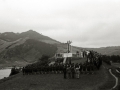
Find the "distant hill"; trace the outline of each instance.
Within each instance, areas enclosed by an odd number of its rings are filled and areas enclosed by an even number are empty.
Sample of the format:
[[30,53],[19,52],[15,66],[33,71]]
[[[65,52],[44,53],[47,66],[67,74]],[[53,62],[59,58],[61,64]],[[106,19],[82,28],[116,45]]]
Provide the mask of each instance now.
[[[80,47],[72,46],[72,52],[75,53],[76,53],[76,51],[90,50],[97,51],[97,52],[102,54],[103,55],[111,55],[109,56],[114,55],[120,55],[120,46],[113,46],[109,47],[95,48],[88,48]],[[65,44],[57,44],[58,49],[57,52],[66,52],[67,50],[67,45]]]
[[97,51],[97,52],[102,54],[105,55],[120,55],[120,46],[110,46],[112,47],[107,47],[95,48],[84,48],[84,49]]

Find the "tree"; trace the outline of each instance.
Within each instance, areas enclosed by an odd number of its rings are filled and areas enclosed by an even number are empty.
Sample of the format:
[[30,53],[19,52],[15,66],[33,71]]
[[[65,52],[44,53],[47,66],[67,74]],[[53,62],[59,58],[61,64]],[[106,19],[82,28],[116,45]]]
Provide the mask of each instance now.
[[48,65],[50,62],[49,58],[51,58],[47,55],[42,55],[42,56],[39,60],[40,64],[43,65]]

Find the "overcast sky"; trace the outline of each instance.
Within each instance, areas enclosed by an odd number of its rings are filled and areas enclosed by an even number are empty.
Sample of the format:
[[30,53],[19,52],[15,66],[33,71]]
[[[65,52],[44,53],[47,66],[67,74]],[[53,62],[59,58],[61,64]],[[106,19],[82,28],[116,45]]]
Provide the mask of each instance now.
[[116,46],[120,46],[120,0],[0,0],[0,31],[1,33],[6,32],[22,32],[27,31],[31,29],[57,40],[61,42],[67,42],[65,41],[70,40],[73,42],[72,45],[82,47],[95,47]]

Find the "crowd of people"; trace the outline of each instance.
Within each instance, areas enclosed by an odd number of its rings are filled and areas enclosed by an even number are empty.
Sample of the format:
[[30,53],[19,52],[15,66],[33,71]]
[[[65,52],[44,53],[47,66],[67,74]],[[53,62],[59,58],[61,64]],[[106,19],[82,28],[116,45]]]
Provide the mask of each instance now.
[[24,67],[23,68],[23,75],[37,74],[46,74],[50,73],[48,74],[53,73],[57,73],[55,74],[59,73],[62,73],[63,67],[63,65],[59,64],[49,65],[51,66],[47,65],[44,66],[38,65],[31,64],[33,65],[28,65]]
[[78,64],[77,62],[77,64],[71,63],[73,64],[67,64],[63,66],[63,71],[65,80],[67,78],[79,78],[80,76],[80,74],[94,74],[94,73],[97,69],[98,71],[101,65],[99,64],[101,63],[97,64],[96,62],[92,63],[84,62],[86,63],[81,64],[83,63]]
[[95,74],[93,73],[97,70],[99,70],[99,69],[102,64],[101,55],[97,55],[99,54],[96,52],[91,51],[88,53],[84,54],[84,55],[83,59],[85,57],[88,59],[83,63],[79,63],[73,64],[75,63],[69,63],[63,64],[57,63],[49,65],[42,66],[38,64],[39,65],[33,65],[35,64],[28,65],[24,67],[23,68],[22,73],[23,71],[23,75],[27,75],[38,74],[51,74],[55,73],[54,74],[62,73],[65,75],[63,75],[65,79],[68,78],[79,78],[80,76],[80,74]]

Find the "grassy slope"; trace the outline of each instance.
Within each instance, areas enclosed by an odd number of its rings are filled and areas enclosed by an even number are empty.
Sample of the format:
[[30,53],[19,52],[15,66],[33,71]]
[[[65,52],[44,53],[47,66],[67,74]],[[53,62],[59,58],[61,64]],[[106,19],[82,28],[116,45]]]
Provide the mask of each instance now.
[[[102,67],[101,68],[99,71],[94,71],[96,72],[92,75],[93,74],[87,75],[89,74],[82,74],[80,75],[80,79],[63,79],[63,74],[50,74],[34,75],[27,75],[23,76],[21,73],[15,76],[13,77],[15,78],[8,77],[11,78],[6,81],[0,81],[3,83],[0,83],[0,90],[108,90],[114,85],[110,85],[113,84],[115,82],[111,81],[114,82],[112,83],[111,84],[109,80],[113,77],[110,77],[110,75],[107,71],[107,70]],[[108,83],[109,85],[110,86],[105,87]]]
[[106,78],[104,83],[99,87],[99,90],[111,90],[111,89],[114,85],[115,84],[115,80],[113,76],[110,74],[108,70],[110,69],[104,68],[105,74],[105,78]]
[[5,50],[10,48],[14,48],[14,47],[24,43],[28,38],[23,38],[25,39],[19,39],[15,41],[11,42],[3,41],[5,40],[0,40],[0,43],[2,43],[0,46],[0,52],[4,51]]
[[36,61],[44,54],[52,56],[54,56],[55,52],[56,54],[57,48],[57,47],[53,45],[44,43],[36,40],[30,39],[27,40],[22,44],[23,39],[21,42],[21,44],[19,43],[18,45],[18,42],[15,48],[14,46],[14,49],[12,44],[8,49],[6,49],[2,52],[0,54],[0,67],[3,67],[2,63],[3,64],[5,65],[3,66],[7,66],[11,65],[11,66],[15,65],[24,66],[26,64],[30,63],[34,63]]

